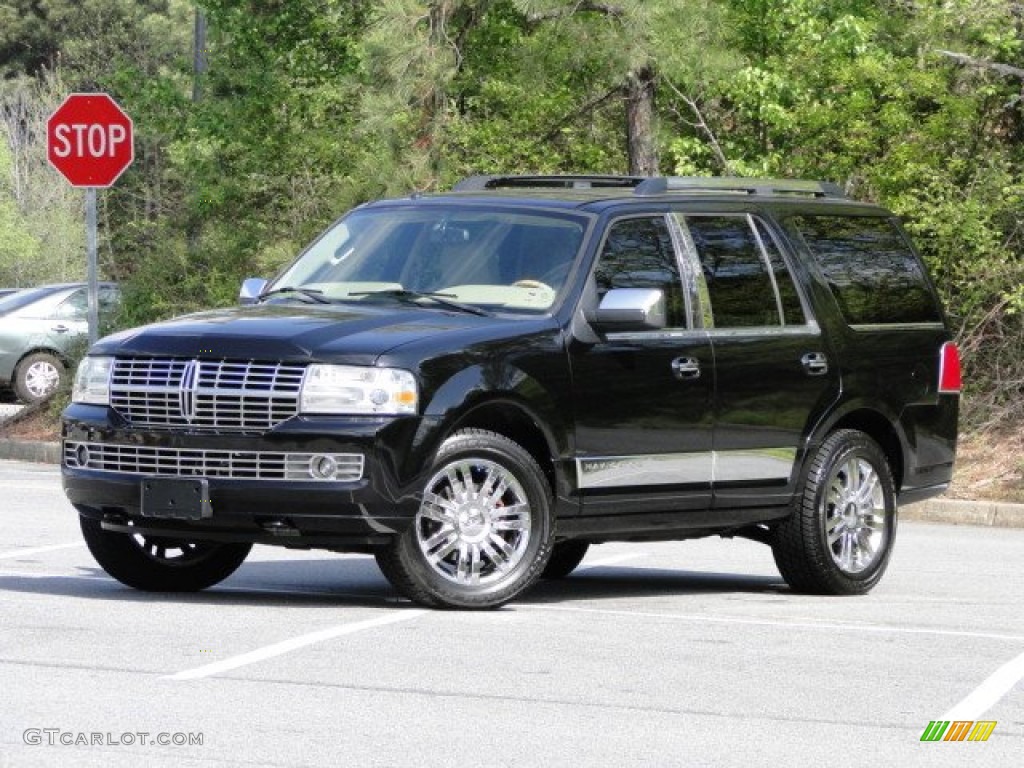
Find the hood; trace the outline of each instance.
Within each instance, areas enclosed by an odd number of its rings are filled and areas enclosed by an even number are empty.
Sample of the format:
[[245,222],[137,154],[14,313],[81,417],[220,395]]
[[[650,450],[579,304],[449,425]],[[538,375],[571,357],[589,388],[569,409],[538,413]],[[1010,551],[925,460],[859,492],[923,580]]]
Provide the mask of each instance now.
[[460,330],[478,330],[487,326],[504,326],[517,321],[411,306],[342,304],[326,306],[291,303],[279,303],[211,310],[121,332],[100,340],[91,350],[92,354],[259,359],[289,361],[319,361],[366,365],[393,348],[433,336]]

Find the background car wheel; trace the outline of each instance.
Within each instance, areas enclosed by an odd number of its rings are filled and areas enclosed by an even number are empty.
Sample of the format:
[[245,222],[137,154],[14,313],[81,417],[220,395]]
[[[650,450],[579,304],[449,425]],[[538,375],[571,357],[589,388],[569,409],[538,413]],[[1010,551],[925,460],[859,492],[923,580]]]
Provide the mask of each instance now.
[[777,526],[773,533],[772,548],[776,563],[784,579],[794,590],[817,594],[845,595],[866,593],[876,585],[887,567],[895,538],[897,517],[893,482],[886,457],[877,444],[864,433],[854,430],[839,430],[828,436],[812,461],[795,500],[793,514]]
[[251,544],[235,543],[196,542],[177,538],[130,534],[103,530],[98,520],[80,515],[80,525],[88,548],[101,567],[111,576],[127,586],[146,591],[171,592],[188,592],[201,590],[218,583],[233,573],[243,562],[251,549]]
[[566,577],[575,570],[584,558],[589,548],[589,542],[582,540],[575,539],[557,542],[554,546],[552,554],[540,578],[545,579],[558,579]]
[[504,436],[482,430],[470,429],[458,432],[446,440],[439,451],[423,489],[421,505],[410,527],[376,556],[382,571],[400,593],[425,606],[448,608],[495,608],[513,599],[537,581],[551,554],[554,530],[550,487],[533,457],[519,445]]
[[19,362],[15,370],[13,384],[16,395],[22,401],[26,403],[33,403],[46,397],[60,388],[66,374],[65,368],[61,360],[54,355],[44,352],[37,352],[28,355]]

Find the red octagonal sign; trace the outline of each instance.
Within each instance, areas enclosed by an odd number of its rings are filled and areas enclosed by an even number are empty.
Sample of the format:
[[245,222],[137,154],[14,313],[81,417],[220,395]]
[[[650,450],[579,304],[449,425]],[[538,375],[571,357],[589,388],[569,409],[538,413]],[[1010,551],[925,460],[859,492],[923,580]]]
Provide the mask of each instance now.
[[76,93],[68,96],[47,120],[47,146],[48,160],[74,187],[110,187],[131,163],[134,158],[132,121],[109,95],[102,93]]

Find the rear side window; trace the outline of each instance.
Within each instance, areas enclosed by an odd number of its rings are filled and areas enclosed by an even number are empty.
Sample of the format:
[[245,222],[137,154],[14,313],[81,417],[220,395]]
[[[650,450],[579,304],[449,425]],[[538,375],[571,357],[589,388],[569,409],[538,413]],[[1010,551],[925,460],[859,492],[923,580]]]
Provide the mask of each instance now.
[[876,217],[802,216],[792,219],[820,268],[848,323],[852,325],[933,322],[941,320],[941,314],[928,284],[922,264],[894,223],[887,219]]
[[784,315],[784,325],[804,325],[807,321],[800,298],[783,256],[776,242],[762,221],[756,220],[755,226],[773,272],[774,279]]
[[703,320],[706,328],[727,329],[807,325],[807,319],[800,296],[778,244],[762,220],[750,215],[714,215],[696,214],[678,217],[684,239],[690,252],[696,257],[699,276],[698,290],[705,313]]
[[686,223],[698,256],[707,287],[716,328],[755,327],[777,325],[781,323],[773,282],[760,247],[746,217],[687,217]]

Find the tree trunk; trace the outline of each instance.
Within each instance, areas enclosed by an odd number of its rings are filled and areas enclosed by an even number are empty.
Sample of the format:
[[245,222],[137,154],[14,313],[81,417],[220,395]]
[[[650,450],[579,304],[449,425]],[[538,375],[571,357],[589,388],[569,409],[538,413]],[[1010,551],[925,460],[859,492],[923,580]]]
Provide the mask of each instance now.
[[630,73],[627,77],[626,90],[627,149],[629,164],[629,174],[639,176],[652,176],[657,174],[659,162],[654,132],[654,100],[656,76],[652,65],[648,64]]
[[[421,130],[415,145],[425,152],[428,167],[433,177],[431,184],[435,183],[441,171],[442,162],[441,153],[441,141],[444,131],[447,103],[446,85],[449,67],[445,66],[443,74],[427,71],[425,87],[422,102]],[[447,0],[436,0],[429,5],[428,18],[429,30],[428,34],[429,68],[435,69],[433,60],[447,55],[451,48],[448,28],[451,23],[456,4]]]

